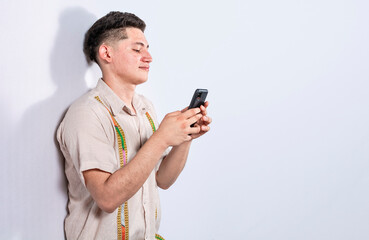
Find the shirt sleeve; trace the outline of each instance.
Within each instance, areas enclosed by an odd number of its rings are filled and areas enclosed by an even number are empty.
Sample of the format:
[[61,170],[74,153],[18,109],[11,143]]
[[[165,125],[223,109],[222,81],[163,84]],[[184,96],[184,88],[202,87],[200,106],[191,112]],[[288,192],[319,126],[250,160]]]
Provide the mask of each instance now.
[[58,130],[58,139],[61,146],[67,154],[66,161],[71,161],[77,172],[83,184],[85,184],[85,180],[83,176],[83,171],[94,169],[98,169],[106,172],[113,173],[117,168],[117,163],[116,152],[114,147],[115,141],[114,142],[115,135],[109,115],[105,114],[96,114],[97,110],[87,106],[75,108],[71,107],[68,112]]

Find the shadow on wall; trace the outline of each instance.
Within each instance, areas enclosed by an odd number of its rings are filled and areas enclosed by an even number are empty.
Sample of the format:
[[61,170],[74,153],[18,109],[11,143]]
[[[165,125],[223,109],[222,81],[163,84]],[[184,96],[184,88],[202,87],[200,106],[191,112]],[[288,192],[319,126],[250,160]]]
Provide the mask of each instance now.
[[57,87],[55,93],[49,98],[32,106],[26,112],[19,125],[19,132],[15,135],[17,139],[13,141],[21,147],[15,157],[15,163],[19,171],[11,180],[18,189],[11,193],[14,200],[11,204],[12,217],[10,222],[11,232],[23,239],[64,239],[64,229],[63,222],[66,215],[67,195],[67,183],[64,172],[64,159],[60,151],[55,135],[56,130],[64,115],[70,103],[88,90],[84,78],[88,66],[82,51],[84,34],[97,18],[82,8],[66,8],[59,17],[59,26],[54,45],[50,57],[50,65],[52,81]]

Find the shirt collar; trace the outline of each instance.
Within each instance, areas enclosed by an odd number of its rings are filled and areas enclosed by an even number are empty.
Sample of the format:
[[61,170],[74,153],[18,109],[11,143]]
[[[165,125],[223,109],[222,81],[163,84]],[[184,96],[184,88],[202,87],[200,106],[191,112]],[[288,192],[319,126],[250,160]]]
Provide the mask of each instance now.
[[[116,116],[119,112],[123,110],[127,112],[127,113],[131,115],[135,115],[126,105],[101,78],[100,78],[97,84],[96,89],[101,96],[99,96],[107,107],[109,108],[113,115],[114,116]],[[138,94],[135,91],[133,98],[132,103],[137,113],[140,113],[148,111],[149,107],[149,106],[142,101],[142,97]]]

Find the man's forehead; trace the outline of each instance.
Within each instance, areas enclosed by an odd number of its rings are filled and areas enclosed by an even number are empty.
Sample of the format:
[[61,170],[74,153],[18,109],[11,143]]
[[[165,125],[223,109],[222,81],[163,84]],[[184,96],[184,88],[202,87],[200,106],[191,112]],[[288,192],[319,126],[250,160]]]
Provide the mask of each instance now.
[[126,30],[127,36],[127,40],[129,40],[131,44],[146,46],[148,45],[148,43],[144,34],[140,29],[136,28],[127,28]]

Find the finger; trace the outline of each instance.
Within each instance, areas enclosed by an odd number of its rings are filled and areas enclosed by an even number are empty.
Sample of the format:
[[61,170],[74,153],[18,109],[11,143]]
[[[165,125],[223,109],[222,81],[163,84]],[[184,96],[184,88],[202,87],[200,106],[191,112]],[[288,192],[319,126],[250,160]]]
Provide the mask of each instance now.
[[207,116],[203,116],[201,119],[203,124],[205,125],[209,125],[212,121],[212,118]]
[[205,116],[202,116],[197,122],[196,124],[201,125],[199,126],[206,125],[207,125],[211,123],[211,118],[209,122],[209,117]]
[[197,122],[199,122],[197,121],[201,119],[203,115],[199,113],[200,114],[195,114],[197,115],[190,117],[192,118],[187,119],[187,121],[190,125],[195,123]]
[[188,131],[188,134],[197,134],[201,132],[201,127],[200,126],[196,124],[193,128],[192,126]]
[[202,115],[207,115],[207,113],[206,106],[205,108],[202,104],[200,107],[200,108]]
[[190,109],[184,112],[183,115],[185,118],[186,119],[190,118],[195,115],[199,113],[200,113],[200,108],[192,108],[194,109]]
[[210,126],[204,125],[201,126],[201,131],[204,132],[208,132],[210,130]]
[[209,102],[207,101],[202,105],[200,107],[201,111],[205,111],[205,113],[208,106],[209,106]]

